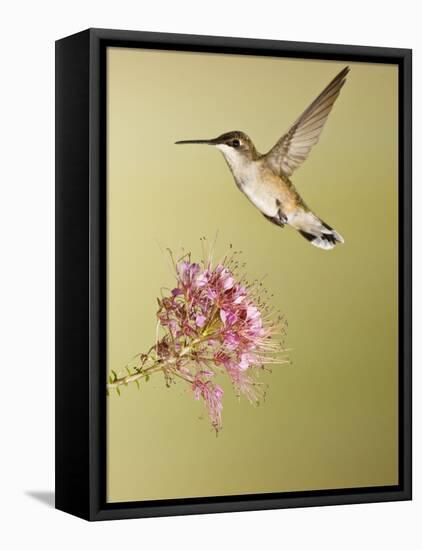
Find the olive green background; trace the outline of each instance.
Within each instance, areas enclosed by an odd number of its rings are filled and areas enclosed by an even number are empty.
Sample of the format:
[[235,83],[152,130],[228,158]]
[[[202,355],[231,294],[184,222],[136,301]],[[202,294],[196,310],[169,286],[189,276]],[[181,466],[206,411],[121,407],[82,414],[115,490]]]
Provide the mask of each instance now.
[[287,341],[292,366],[277,366],[266,378],[270,388],[265,403],[257,408],[236,399],[227,383],[225,388],[222,432],[216,437],[202,408],[182,383],[167,390],[159,374],[141,387],[123,387],[121,398],[114,393],[108,397],[107,444],[107,493],[109,502],[369,486],[394,485],[398,480],[397,393],[397,282],[397,174],[398,118],[397,67],[389,65],[351,63],[351,72],[316,147],[292,179],[310,207],[344,236],[346,242],[330,252],[315,248],[288,226],[282,230],[269,223],[236,188],[222,155],[210,146],[174,146],[175,140],[212,137],[236,128],[250,134],[260,152],[269,148],[345,64],[334,62],[112,48],[108,53],[108,369],[119,372],[133,355],[150,347],[155,340],[157,296],[174,282],[165,248],[192,250],[194,259],[199,256],[201,235],[212,240],[218,230],[217,253],[223,254],[230,243],[243,252],[250,278],[267,274],[266,285],[289,322]]

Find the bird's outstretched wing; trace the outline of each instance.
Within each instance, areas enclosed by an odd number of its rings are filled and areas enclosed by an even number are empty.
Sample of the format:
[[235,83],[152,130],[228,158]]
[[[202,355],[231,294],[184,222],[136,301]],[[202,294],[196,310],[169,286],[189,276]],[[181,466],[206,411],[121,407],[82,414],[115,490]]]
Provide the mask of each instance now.
[[327,119],[345,81],[350,67],[345,67],[328,85],[293,124],[288,131],[265,156],[274,170],[289,176],[305,161],[312,147],[317,143],[322,130]]

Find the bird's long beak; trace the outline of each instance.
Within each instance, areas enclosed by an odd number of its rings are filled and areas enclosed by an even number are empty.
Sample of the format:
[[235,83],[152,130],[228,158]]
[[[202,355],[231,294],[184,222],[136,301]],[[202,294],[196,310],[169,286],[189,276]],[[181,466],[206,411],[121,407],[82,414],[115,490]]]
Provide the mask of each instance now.
[[176,141],[175,144],[201,144],[212,145],[216,145],[217,141],[216,139],[205,139],[207,140],[201,139],[203,140],[188,140]]

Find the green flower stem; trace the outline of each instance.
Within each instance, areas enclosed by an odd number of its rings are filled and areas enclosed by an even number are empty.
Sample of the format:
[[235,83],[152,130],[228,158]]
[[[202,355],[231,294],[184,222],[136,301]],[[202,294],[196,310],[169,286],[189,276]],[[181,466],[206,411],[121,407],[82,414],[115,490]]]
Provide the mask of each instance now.
[[146,377],[156,372],[163,370],[163,366],[155,364],[139,372],[133,374],[129,374],[123,377],[117,378],[111,383],[107,384],[107,389],[112,389],[122,385],[127,385],[131,383]]
[[[137,372],[121,377],[117,377],[111,382],[107,384],[107,390],[115,389],[122,385],[126,386],[131,383],[135,382],[156,372],[167,370],[178,377],[186,381],[191,383],[191,381],[182,375],[176,368],[172,367],[172,364],[176,363],[177,359],[187,356],[195,349],[196,344],[200,343],[208,339],[212,335],[204,333],[201,337],[194,340],[190,345],[183,348],[179,353],[177,358],[176,357],[168,359],[165,366],[160,360],[156,360],[153,364],[146,368],[141,367]],[[145,357],[153,350],[155,346],[152,346]]]

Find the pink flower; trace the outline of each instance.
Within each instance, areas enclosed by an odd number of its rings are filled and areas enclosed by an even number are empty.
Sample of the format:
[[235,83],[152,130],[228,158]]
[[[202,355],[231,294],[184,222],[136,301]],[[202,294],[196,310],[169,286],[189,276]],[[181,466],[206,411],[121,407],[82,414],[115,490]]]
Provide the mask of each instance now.
[[190,262],[190,256],[175,265],[176,285],[170,293],[159,300],[158,321],[165,333],[156,346],[157,360],[161,364],[167,380],[182,378],[191,385],[196,400],[202,398],[207,409],[215,431],[221,430],[222,399],[223,391],[220,386],[211,381],[211,377],[225,374],[229,376],[237,395],[244,395],[251,403],[258,403],[265,393],[265,384],[256,381],[260,371],[266,369],[268,364],[284,362],[277,359],[277,355],[283,351],[282,343],[274,337],[283,332],[282,318],[272,311],[264,299],[265,292],[258,282],[248,283],[237,273],[238,265],[232,258],[223,260],[213,267],[210,261],[199,264]]
[[198,327],[203,327],[206,321],[206,317],[204,315],[200,314],[199,313],[196,317],[196,323]]
[[201,373],[196,375],[196,376],[192,384],[192,389],[194,393],[194,397],[198,400],[202,397],[208,410],[212,425],[217,432],[222,428],[222,410],[223,406],[222,403],[223,391],[221,387],[208,380],[201,379]]

